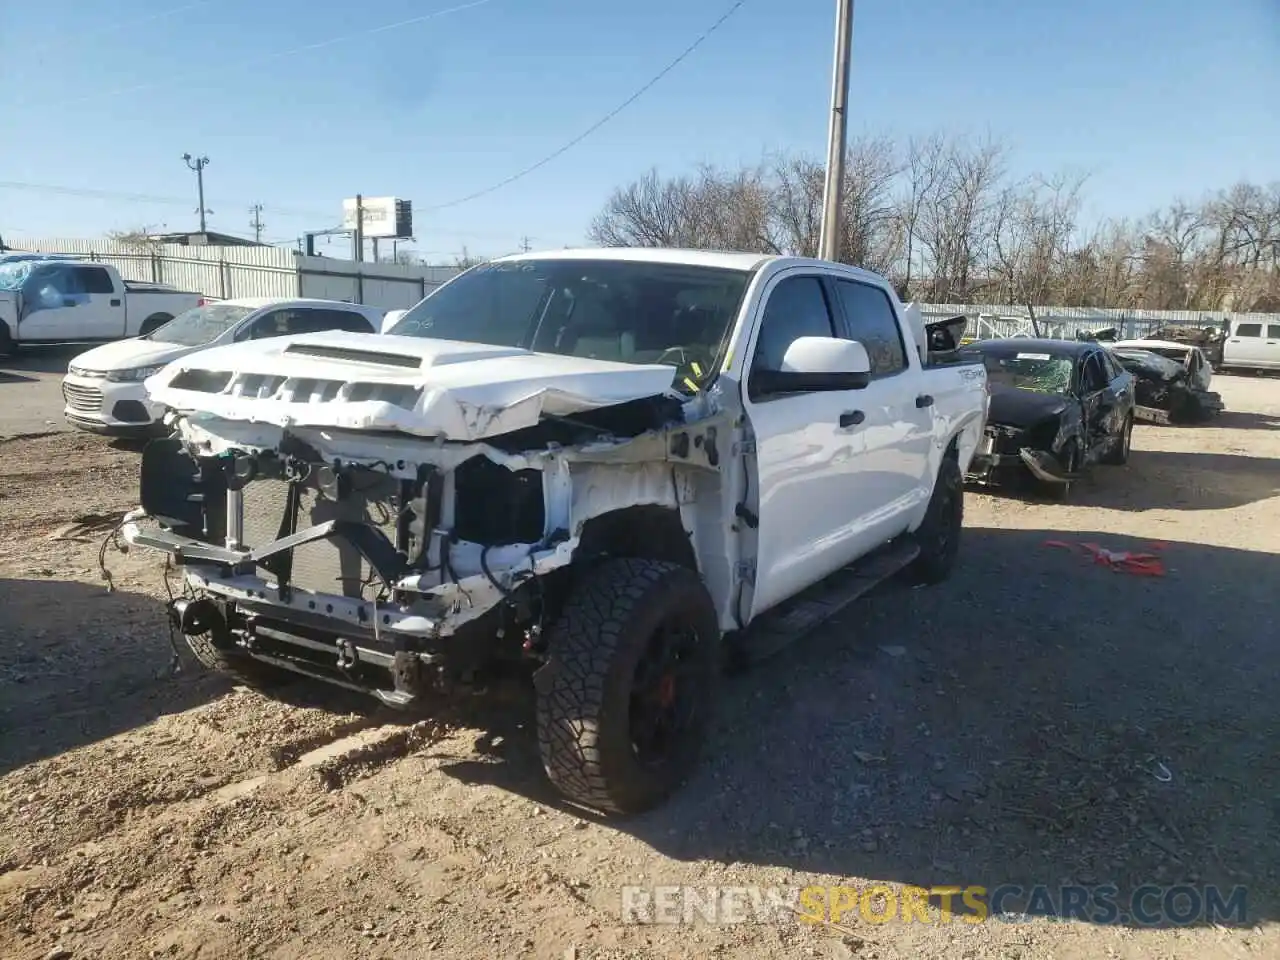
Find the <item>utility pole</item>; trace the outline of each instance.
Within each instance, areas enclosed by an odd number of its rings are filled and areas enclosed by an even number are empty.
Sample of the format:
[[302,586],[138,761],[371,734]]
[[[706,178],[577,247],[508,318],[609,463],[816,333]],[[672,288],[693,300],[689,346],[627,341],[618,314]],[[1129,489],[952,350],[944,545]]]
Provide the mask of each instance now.
[[839,260],[840,251],[842,197],[847,135],[847,112],[854,0],[837,0],[836,30],[831,115],[819,257],[833,261]]
[[353,235],[354,254],[353,259],[357,262],[362,262],[364,253],[363,210],[363,199],[361,194],[357,194],[356,198],[355,225]]
[[206,214],[212,212],[204,208],[203,169],[209,164],[209,159],[206,155],[199,158],[193,158],[189,152],[182,157],[190,169],[196,172],[198,185],[198,212],[200,220],[200,233],[206,233]]
[[259,203],[255,203],[249,209],[254,218],[250,221],[250,225],[254,232],[255,242],[261,242],[261,238],[262,232],[265,226],[261,219],[261,213],[264,207]]
[[531,250],[530,239],[528,236],[522,236],[521,241],[520,248],[522,252],[527,253]]

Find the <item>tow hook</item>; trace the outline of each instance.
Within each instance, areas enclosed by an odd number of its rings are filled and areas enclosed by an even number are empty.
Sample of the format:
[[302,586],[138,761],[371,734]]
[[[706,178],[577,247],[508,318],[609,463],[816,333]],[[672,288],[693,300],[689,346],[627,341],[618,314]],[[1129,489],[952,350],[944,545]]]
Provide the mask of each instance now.
[[340,638],[337,642],[338,655],[336,665],[340,670],[347,671],[354,669],[357,664],[358,660],[355,646],[348,640]]

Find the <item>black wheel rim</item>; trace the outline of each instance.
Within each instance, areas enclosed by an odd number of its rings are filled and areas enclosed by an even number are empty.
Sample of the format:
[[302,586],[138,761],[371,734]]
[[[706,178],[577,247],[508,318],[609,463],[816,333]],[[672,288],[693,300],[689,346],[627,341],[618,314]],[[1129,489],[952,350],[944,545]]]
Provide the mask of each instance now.
[[639,760],[648,765],[661,766],[678,753],[697,714],[697,684],[699,637],[695,629],[672,618],[661,623],[651,636],[637,664],[633,680],[629,714],[632,746]]

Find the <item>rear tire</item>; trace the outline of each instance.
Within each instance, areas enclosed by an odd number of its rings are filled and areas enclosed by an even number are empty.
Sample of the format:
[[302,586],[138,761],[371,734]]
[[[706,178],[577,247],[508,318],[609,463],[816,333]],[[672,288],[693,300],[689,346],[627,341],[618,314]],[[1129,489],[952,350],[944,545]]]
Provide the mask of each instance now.
[[666,799],[695,768],[708,732],[719,666],[719,624],[714,606],[697,572],[670,562],[625,558],[606,561],[574,587],[561,616],[548,633],[550,660],[538,678],[537,729],[542,762],[552,784],[572,801],[610,814],[631,814],[651,809]]
[[147,318],[140,327],[139,332],[139,336],[147,335],[153,332],[172,320],[173,318],[166,314],[158,314]]
[[950,575],[958,553],[963,525],[964,501],[963,478],[957,460],[947,455],[941,464],[925,517],[914,535],[920,552],[906,570],[909,579],[918,584],[929,585],[940,583]]
[[5,323],[0,322],[0,359],[10,359],[16,356],[18,349],[17,343],[13,340],[9,329]]
[[1126,419],[1120,435],[1113,446],[1104,457],[1103,462],[1108,465],[1122,466],[1128,463],[1131,447],[1131,437],[1135,419],[1130,414]]

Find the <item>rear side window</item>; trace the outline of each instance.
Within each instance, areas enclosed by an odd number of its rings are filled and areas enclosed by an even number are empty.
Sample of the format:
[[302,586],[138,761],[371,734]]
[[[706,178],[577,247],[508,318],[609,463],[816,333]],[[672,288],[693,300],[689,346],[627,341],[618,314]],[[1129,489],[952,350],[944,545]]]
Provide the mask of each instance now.
[[84,293],[89,294],[110,294],[115,292],[111,277],[107,270],[99,267],[87,267],[85,268],[78,268],[74,271],[78,278]]
[[1236,326],[1234,336],[1239,337],[1260,338],[1262,335],[1262,324],[1258,323],[1243,323]]
[[1280,339],[1280,325],[1274,324],[1269,324],[1267,330],[1267,339]]
[[833,337],[835,333],[825,294],[819,278],[815,276],[794,276],[782,280],[769,294],[761,324],[751,370],[779,371],[786,351],[797,338],[808,336]]
[[873,376],[888,376],[902,371],[907,365],[905,347],[902,339],[900,327],[891,303],[883,291],[871,285],[843,279],[836,279],[849,337],[862,343],[869,356]]
[[365,333],[374,332],[372,324],[361,314],[354,311],[335,309],[300,309],[290,332],[321,332],[334,330]]

